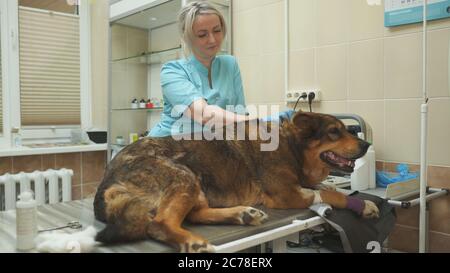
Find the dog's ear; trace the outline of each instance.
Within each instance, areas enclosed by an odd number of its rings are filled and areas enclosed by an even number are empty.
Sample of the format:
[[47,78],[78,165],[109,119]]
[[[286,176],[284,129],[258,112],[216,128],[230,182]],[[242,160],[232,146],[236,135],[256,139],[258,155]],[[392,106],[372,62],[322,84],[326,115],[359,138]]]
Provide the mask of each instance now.
[[317,133],[320,128],[320,119],[318,115],[314,113],[302,112],[298,112],[294,115],[293,120],[293,124],[299,129],[300,135],[303,138],[309,138],[313,136]]

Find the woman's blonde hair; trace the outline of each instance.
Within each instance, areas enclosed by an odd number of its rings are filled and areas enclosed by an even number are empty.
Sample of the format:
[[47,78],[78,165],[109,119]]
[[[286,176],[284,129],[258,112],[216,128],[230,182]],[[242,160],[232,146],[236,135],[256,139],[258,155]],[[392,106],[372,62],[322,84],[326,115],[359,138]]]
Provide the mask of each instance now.
[[213,14],[218,16],[221,24],[223,35],[225,38],[227,29],[225,20],[223,16],[217,8],[212,4],[204,0],[202,1],[197,1],[191,2],[184,6],[180,11],[178,16],[179,28],[182,40],[182,44],[185,56],[188,57],[192,52],[192,42],[194,37],[193,28],[194,22],[198,15]]

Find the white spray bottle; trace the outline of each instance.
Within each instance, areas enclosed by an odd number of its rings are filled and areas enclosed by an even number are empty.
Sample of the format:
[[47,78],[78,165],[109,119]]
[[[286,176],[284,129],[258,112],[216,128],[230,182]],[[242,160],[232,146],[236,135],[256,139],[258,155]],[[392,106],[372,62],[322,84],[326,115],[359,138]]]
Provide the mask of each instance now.
[[369,180],[368,183],[369,189],[374,189],[377,187],[376,184],[376,161],[375,150],[372,144],[368,149],[366,156],[367,156],[367,159],[369,171],[368,175]]
[[33,193],[29,191],[23,191],[19,196],[19,200],[16,204],[16,229],[17,249],[23,251],[32,249],[36,246],[34,240],[37,234],[37,221],[36,202],[33,198]]
[[[353,173],[351,175],[351,190],[355,191],[359,191],[366,190],[369,188],[369,166],[368,162],[367,153],[364,157],[360,158],[355,161],[355,165]],[[358,133],[358,136],[360,139],[364,139],[364,134],[362,133]]]

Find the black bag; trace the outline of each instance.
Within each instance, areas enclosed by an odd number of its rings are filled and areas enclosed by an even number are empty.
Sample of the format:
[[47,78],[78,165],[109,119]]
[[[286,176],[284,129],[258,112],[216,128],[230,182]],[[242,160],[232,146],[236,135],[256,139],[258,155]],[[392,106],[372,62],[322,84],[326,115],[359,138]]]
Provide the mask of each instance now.
[[347,209],[339,209],[333,208],[330,213],[326,216],[325,220],[335,229],[329,232],[324,232],[322,236],[315,236],[314,242],[334,252],[343,253],[364,253],[381,251],[383,244],[395,226],[396,218],[395,208],[386,200],[376,196],[357,192],[355,192],[349,195],[351,196],[374,202],[380,210],[379,218],[373,219],[366,219],[359,216],[352,211]]

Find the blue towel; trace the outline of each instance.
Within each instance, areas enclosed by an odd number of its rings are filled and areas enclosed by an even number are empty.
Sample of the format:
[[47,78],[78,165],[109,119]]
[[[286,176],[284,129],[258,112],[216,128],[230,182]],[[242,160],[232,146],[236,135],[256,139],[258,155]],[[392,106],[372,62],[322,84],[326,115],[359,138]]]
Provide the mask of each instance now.
[[418,178],[419,174],[418,172],[409,172],[409,167],[405,164],[398,164],[396,168],[396,169],[398,173],[390,173],[382,171],[376,171],[376,181],[378,186],[384,188],[386,188],[388,185],[393,183],[406,181]]

